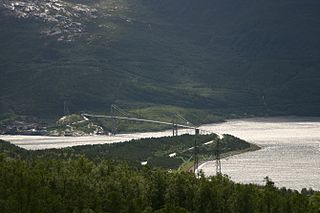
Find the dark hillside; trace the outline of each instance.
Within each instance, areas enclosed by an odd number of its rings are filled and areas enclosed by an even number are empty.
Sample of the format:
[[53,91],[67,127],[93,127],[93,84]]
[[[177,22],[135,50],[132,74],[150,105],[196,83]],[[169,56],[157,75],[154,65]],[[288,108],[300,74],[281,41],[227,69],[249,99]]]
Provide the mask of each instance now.
[[[112,103],[124,104],[134,108],[138,108],[156,105],[168,105],[189,108],[204,109],[226,114],[252,114],[256,115],[277,114],[319,115],[320,99],[319,69],[320,65],[320,19],[319,14],[320,2],[313,0],[300,1],[286,0],[271,1],[251,0],[238,1],[232,0],[221,1],[213,0],[143,0],[128,1],[124,0],[102,1],[58,1],[67,12],[60,10],[49,10],[50,17],[62,16],[67,21],[52,22],[33,11],[27,11],[28,17],[20,19],[15,11],[24,10],[24,5],[8,10],[8,1],[0,0],[0,113],[11,111],[21,114],[30,114],[42,117],[54,117],[62,114],[64,101],[68,100],[73,112],[86,111],[102,112]],[[79,7],[76,3],[81,3],[87,12],[74,8]],[[39,1],[36,5],[44,10],[45,6]]]

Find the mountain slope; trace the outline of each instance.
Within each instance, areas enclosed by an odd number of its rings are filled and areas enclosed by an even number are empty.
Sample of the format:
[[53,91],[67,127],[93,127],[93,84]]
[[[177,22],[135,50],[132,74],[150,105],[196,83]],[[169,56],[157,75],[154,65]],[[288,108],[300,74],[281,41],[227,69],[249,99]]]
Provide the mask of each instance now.
[[[224,113],[320,115],[320,87],[318,83],[320,76],[318,70],[320,66],[320,27],[319,16],[320,3],[314,0],[298,1],[288,0],[272,1],[250,0],[240,1],[230,0],[222,1],[212,0],[145,0],[55,1],[51,0],[39,1],[30,6],[33,1],[21,0],[18,7],[10,7],[13,1],[2,0],[0,8],[0,41],[0,57],[1,87],[0,100],[1,112],[14,111],[21,114],[30,114],[38,116],[56,116],[62,114],[64,100],[69,102],[73,112],[82,111],[105,111],[108,105],[115,103],[125,104],[135,108],[157,105],[170,105],[189,108],[208,109]],[[52,22],[48,21],[48,16],[59,20]],[[21,16],[21,11],[25,13],[26,17]]]

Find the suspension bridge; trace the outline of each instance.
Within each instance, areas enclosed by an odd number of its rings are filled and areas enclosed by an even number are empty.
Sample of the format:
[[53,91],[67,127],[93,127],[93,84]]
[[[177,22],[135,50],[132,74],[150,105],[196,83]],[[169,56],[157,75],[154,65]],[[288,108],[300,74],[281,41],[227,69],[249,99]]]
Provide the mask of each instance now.
[[[114,105],[111,105],[111,115],[101,115],[86,113],[82,113],[81,115],[85,120],[89,120],[89,118],[101,118],[110,119],[113,121],[112,134],[116,134],[116,123],[115,121],[119,120],[130,121],[150,123],[170,126],[172,129],[173,136],[178,136],[178,128],[189,129],[194,130],[194,132],[195,136],[196,136],[202,133],[207,134],[212,134],[214,133],[203,129],[201,129],[197,126],[194,125],[182,116],[176,112],[175,116],[187,123],[187,125],[174,122],[174,121],[170,122],[148,119],[134,117],[130,117],[129,114],[116,105],[112,104]],[[220,149],[219,151],[219,140],[217,142],[217,148],[215,153],[216,159],[216,170],[217,174],[221,174]],[[194,172],[196,172],[198,165],[197,146],[196,141],[195,139],[194,150]],[[222,135],[217,134],[219,139],[223,139],[222,138]],[[115,114],[117,113],[121,115],[120,116]]]
[[[138,118],[132,117],[115,116],[103,115],[97,115],[93,114],[83,113],[82,116],[88,118],[88,117],[99,118],[103,118],[119,120],[135,121],[140,122],[152,123],[165,125],[172,126],[174,130],[174,136],[178,135],[177,134],[177,128],[179,127],[187,129],[191,129],[195,130],[195,134],[199,134],[200,133],[200,129],[196,127],[187,125],[179,124],[172,122],[167,122],[155,120]],[[203,130],[201,131],[205,131],[207,132],[209,131]]]

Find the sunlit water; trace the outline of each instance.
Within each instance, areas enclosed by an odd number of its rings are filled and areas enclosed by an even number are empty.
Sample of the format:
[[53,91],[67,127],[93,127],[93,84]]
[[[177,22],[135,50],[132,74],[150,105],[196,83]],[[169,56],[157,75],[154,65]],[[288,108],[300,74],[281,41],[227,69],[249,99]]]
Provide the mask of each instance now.
[[[222,134],[231,134],[260,146],[261,150],[246,153],[230,157],[221,161],[222,165],[222,172],[227,175],[236,182],[264,184],[263,181],[264,177],[268,176],[280,187],[284,186],[288,188],[296,189],[309,188],[320,190],[320,118],[299,118],[291,117],[289,118],[263,118],[232,120],[224,123],[205,125],[200,128]],[[76,137],[55,137],[33,136],[0,136],[0,139],[9,141],[21,147],[32,150],[38,149],[59,148],[80,145],[93,144],[114,143],[127,141],[133,139],[169,136],[173,133],[170,131],[164,131],[162,132],[136,133],[134,134],[123,134],[115,136],[98,136]],[[215,162],[208,162],[200,166],[206,175],[210,175],[215,174]],[[179,133],[186,133],[191,131],[184,130]]]
[[[284,187],[301,190],[303,188],[312,188],[320,191],[320,118],[269,118],[267,119],[255,119],[235,120],[216,125],[209,125],[204,127],[205,129],[220,133],[227,133],[231,134],[258,145],[263,148],[260,150],[246,153],[234,156],[221,160],[222,166],[222,173],[227,175],[235,182],[264,184],[263,179],[268,176],[280,187]],[[207,176],[215,174],[215,162],[208,162],[200,166]]]
[[94,136],[72,137],[61,137],[39,136],[35,136],[13,135],[15,136],[7,135],[0,135],[0,139],[8,141],[16,145],[29,150],[35,150],[55,148],[63,148],[67,147],[83,145],[106,144],[116,143],[128,141],[135,139],[147,138],[156,137],[170,136],[172,134],[171,131],[164,131],[162,132],[149,132],[143,133],[121,134],[112,136],[100,135]]

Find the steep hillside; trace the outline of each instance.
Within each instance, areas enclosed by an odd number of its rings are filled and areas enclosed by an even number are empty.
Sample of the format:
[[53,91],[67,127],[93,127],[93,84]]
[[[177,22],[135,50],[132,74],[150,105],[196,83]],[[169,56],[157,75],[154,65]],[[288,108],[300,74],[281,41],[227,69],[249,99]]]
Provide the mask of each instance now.
[[0,0],[0,7],[0,108],[1,113],[12,111],[21,114],[29,114],[41,117],[54,117],[63,114],[63,101],[69,101],[72,112],[87,111],[102,112],[112,103],[122,104],[132,108],[140,108],[158,105],[166,105],[196,109],[203,109],[226,114],[289,114],[320,115],[320,86],[319,82],[320,54],[320,27],[319,16],[320,2],[313,0],[300,1],[288,0],[246,0],[242,1],[230,0],[221,1],[213,0],[81,0],[52,0],[34,1],[24,0],[16,1]]

